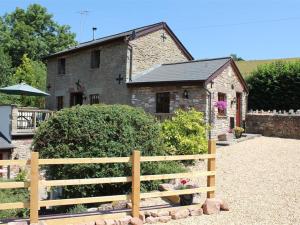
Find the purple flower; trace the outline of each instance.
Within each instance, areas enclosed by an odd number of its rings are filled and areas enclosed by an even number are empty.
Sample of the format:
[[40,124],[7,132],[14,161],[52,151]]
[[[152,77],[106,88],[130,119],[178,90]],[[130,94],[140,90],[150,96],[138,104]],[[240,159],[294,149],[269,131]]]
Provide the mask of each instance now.
[[223,101],[218,101],[213,105],[216,107],[220,110],[225,110],[227,107],[227,102]]

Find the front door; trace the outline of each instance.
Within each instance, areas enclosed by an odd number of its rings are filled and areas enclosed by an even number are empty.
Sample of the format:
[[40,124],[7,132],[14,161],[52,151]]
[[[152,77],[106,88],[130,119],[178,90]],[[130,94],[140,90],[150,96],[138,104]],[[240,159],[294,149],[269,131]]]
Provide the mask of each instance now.
[[236,125],[237,127],[241,127],[241,93],[238,93],[237,91],[236,96]]
[[71,93],[70,98],[70,106],[81,105],[83,104],[83,93],[81,92],[74,92],[76,93]]

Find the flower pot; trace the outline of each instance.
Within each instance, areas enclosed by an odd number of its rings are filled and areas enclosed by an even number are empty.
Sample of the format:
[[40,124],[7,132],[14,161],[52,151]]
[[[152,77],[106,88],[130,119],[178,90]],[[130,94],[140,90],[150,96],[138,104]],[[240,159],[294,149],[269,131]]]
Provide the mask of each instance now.
[[180,204],[181,206],[190,205],[193,203],[193,199],[194,195],[192,194],[187,194],[183,195],[179,195],[180,199]]
[[242,137],[242,133],[237,133],[236,131],[235,136],[237,139],[238,139]]

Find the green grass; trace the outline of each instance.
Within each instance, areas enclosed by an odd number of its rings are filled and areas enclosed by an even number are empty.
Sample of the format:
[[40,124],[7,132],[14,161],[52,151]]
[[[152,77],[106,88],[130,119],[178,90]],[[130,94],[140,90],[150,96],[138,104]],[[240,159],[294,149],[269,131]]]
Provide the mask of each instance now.
[[236,65],[237,65],[240,71],[244,78],[245,78],[251,74],[251,72],[252,72],[257,69],[258,66],[264,64],[269,64],[278,61],[300,61],[300,58],[285,58],[283,59],[276,59],[262,60],[258,60],[240,61],[236,61]]

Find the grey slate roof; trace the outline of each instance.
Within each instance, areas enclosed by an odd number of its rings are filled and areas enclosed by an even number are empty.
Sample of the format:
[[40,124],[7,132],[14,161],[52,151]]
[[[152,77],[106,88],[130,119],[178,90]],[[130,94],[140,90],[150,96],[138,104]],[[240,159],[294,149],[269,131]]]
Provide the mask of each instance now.
[[115,40],[122,38],[130,38],[134,31],[137,36],[141,33],[146,32],[151,29],[163,27],[169,31],[171,35],[175,40],[175,41],[183,50],[188,56],[189,58],[193,59],[193,57],[192,56],[180,41],[168,26],[165,22],[161,22],[157,23],[141,27],[133,29],[127,31],[112,35],[100,38],[90,41],[78,44],[77,46],[71,47],[62,51],[57,52],[52,54],[45,57],[45,59],[57,56],[65,54],[63,53],[73,52],[78,50],[84,48],[96,45],[99,45],[108,41],[112,41]]
[[128,84],[150,83],[163,82],[169,82],[182,81],[180,82],[189,81],[204,81],[208,79],[212,75],[221,67],[232,59],[229,57],[224,58],[220,58],[199,60],[192,61],[179,63],[167,64],[163,64],[151,70],[145,72],[145,73],[134,76],[131,82],[128,82]]
[[8,141],[0,131],[0,151],[2,150],[6,150],[14,148],[14,146],[10,143]]

